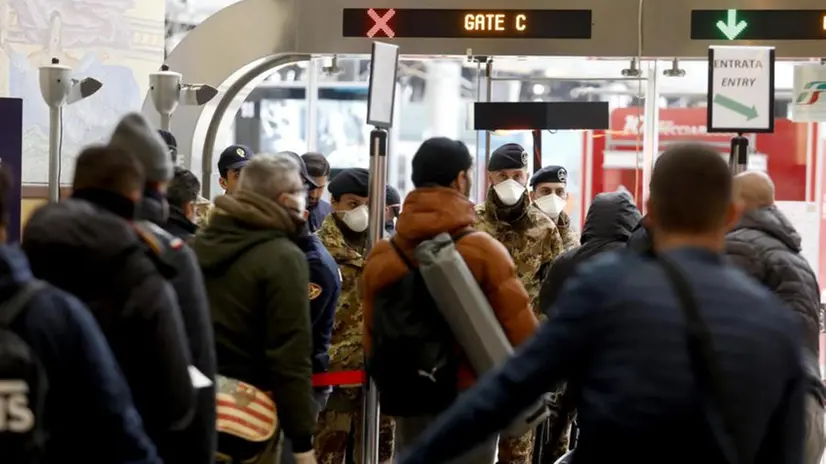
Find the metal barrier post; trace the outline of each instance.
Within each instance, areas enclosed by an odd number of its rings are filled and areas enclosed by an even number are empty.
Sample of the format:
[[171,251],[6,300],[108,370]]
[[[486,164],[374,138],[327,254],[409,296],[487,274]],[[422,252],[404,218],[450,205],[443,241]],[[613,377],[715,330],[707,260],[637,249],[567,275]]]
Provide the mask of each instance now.
[[738,135],[732,138],[731,142],[729,158],[729,164],[732,174],[735,175],[742,173],[748,169],[748,152],[749,142],[748,138],[744,137],[742,133],[738,133]]
[[[382,238],[384,226],[386,177],[388,134],[386,130],[374,127],[370,135],[370,166],[369,207],[368,249],[372,249]],[[364,464],[379,464],[379,420],[380,410],[378,402],[378,392],[375,384],[369,376],[363,390],[364,400],[364,425],[362,451]]]

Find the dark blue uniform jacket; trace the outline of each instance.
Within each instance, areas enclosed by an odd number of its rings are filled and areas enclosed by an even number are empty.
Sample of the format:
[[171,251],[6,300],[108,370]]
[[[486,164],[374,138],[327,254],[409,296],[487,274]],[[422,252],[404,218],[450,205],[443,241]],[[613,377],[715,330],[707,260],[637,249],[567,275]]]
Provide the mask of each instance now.
[[313,353],[312,364],[314,373],[327,371],[329,364],[329,350],[336,309],[341,289],[341,276],[337,265],[333,257],[323,245],[320,239],[313,234],[307,234],[300,237],[297,241],[298,245],[306,255],[309,266],[310,282],[308,292],[310,302],[313,344]]
[[[34,296],[11,325],[11,329],[27,343],[44,367],[48,384],[45,409],[45,425],[48,436],[43,464],[60,463],[74,460],[98,464],[151,464],[160,463],[155,447],[144,431],[142,421],[135,407],[128,387],[109,347],[95,320],[87,308],[74,297],[51,286]],[[27,261],[21,250],[8,246],[0,246],[0,301],[6,301],[23,285],[33,278]]]
[[[567,379],[579,412],[580,436],[573,460],[577,464],[594,464],[628,462],[651,464],[723,464],[717,437],[710,431],[686,346],[685,319],[673,289],[655,258],[630,251],[608,252],[582,264],[580,273],[569,280],[556,302],[553,321],[543,325],[535,337],[522,346],[503,367],[484,377],[476,387],[462,395],[400,460],[399,464],[433,464],[442,462],[484,440],[503,428],[542,394]],[[729,404],[736,419],[734,429],[745,455],[739,462],[774,464],[802,463],[804,386],[801,345],[795,320],[779,299],[738,269],[726,264],[722,255],[699,249],[683,248],[664,253],[682,269],[692,285],[699,309],[711,332],[722,376],[722,400]]]
[[332,211],[331,205],[327,202],[323,200],[319,200],[319,202],[314,206],[308,209],[309,213],[308,220],[310,231],[314,233],[320,228],[323,221]]

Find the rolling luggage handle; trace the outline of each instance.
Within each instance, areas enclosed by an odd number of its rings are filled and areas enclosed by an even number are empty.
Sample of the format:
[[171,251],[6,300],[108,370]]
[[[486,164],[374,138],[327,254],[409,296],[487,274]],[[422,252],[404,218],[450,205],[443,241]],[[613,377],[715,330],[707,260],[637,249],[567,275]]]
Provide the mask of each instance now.
[[726,460],[731,464],[742,464],[746,455],[740,446],[735,427],[735,415],[723,398],[723,379],[722,372],[714,351],[712,335],[700,312],[689,281],[675,263],[669,258],[659,255],[656,258],[674,289],[686,322],[688,352],[692,370],[696,378],[703,400],[706,419]]

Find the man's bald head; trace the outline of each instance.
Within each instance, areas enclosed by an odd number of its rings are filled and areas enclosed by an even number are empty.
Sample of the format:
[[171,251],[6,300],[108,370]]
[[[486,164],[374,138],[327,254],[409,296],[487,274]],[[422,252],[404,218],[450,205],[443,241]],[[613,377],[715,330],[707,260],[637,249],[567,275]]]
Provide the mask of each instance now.
[[774,204],[775,198],[775,191],[774,184],[769,175],[761,171],[748,171],[735,176],[733,186],[734,194],[736,200],[742,203],[743,207],[747,210],[770,206]]

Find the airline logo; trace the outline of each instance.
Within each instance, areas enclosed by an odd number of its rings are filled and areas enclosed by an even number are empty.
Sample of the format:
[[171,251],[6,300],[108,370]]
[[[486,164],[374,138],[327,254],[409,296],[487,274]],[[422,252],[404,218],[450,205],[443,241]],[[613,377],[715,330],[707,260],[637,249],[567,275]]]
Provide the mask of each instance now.
[[822,94],[826,92],[826,81],[812,81],[805,84],[802,90],[796,100],[795,104],[806,106],[814,105],[820,101],[822,102],[821,98]]

